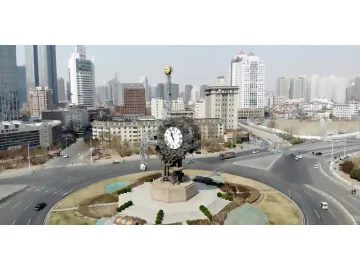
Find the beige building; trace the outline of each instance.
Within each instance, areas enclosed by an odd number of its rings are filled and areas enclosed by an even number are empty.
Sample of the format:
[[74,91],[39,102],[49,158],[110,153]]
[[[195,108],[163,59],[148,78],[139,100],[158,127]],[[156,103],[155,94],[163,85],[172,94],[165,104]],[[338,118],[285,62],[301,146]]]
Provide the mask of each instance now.
[[31,117],[41,117],[41,112],[44,110],[48,110],[52,108],[53,102],[52,93],[53,95],[52,90],[47,87],[37,87],[29,90],[29,99],[30,113]]
[[218,86],[210,86],[205,89],[205,118],[220,118],[224,120],[226,129],[237,129],[237,123],[239,103],[239,97],[238,86],[224,86],[220,85]]
[[[120,122],[116,121],[94,121],[92,125],[92,129],[93,139],[98,138],[96,139],[108,138],[112,136],[119,136],[122,141],[135,142],[140,142],[143,137],[149,134],[156,134],[161,121],[153,119],[148,119],[144,118],[136,121],[124,121]],[[212,119],[207,118],[203,119],[194,119],[195,123],[199,126],[203,139],[214,138],[223,138],[224,133],[225,125],[224,121],[220,119]]]
[[264,117],[264,109],[262,108],[243,108],[238,110],[238,117],[239,119],[254,118]]

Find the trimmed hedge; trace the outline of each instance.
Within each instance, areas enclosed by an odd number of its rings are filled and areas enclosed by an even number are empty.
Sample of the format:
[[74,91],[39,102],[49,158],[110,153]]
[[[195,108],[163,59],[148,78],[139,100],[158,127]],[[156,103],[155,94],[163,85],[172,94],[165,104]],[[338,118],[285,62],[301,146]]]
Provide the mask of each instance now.
[[206,217],[210,220],[212,220],[213,217],[209,210],[203,205],[202,204],[199,208]]
[[119,212],[120,212],[133,205],[133,202],[131,201],[129,201],[125,203],[119,207],[116,208],[116,211]]
[[153,179],[151,178],[148,179],[144,182],[148,182],[152,183],[153,181]]
[[233,201],[233,197],[231,195],[220,193],[222,192],[218,192],[217,195],[218,197],[229,201]]
[[124,194],[130,192],[131,192],[132,189],[130,187],[127,187],[123,188],[115,192],[119,195]]
[[162,223],[164,215],[164,211],[160,209],[157,214],[156,220],[155,223],[157,225],[163,224]]

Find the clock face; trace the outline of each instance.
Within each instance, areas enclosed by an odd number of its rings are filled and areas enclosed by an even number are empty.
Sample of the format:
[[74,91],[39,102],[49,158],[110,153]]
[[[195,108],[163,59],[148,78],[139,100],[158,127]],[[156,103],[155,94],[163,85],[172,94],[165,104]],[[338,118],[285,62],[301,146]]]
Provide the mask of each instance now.
[[164,138],[167,146],[171,149],[178,149],[182,144],[183,140],[183,136],[181,132],[178,128],[174,127],[170,127],[165,131]]

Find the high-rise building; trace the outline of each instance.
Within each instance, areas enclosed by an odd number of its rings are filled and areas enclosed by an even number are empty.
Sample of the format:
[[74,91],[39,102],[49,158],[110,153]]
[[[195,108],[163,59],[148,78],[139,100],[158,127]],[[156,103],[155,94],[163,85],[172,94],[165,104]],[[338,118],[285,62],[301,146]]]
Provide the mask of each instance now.
[[225,129],[237,129],[237,117],[239,106],[238,89],[240,88],[237,86],[210,86],[205,89],[205,118],[219,118],[225,121]]
[[65,82],[64,78],[61,77],[57,79],[58,95],[58,100],[59,102],[63,102],[67,100],[67,97],[65,87]]
[[148,80],[146,76],[142,76],[141,78],[140,76],[140,83],[143,83],[144,84],[146,99],[147,102],[150,102],[151,100],[151,91],[149,87]]
[[157,87],[156,88],[156,98],[160,98],[165,99],[165,87],[164,83],[158,83]]
[[17,86],[17,80],[16,57],[16,45],[0,45],[0,121],[7,121],[18,120],[19,116],[19,108]]
[[206,89],[207,85],[200,85],[200,98],[203,99],[204,99],[204,90]]
[[290,85],[289,98],[292,99],[298,99],[305,98],[305,93],[307,86],[307,81],[305,77],[298,76],[300,77],[295,77],[290,79]]
[[25,66],[17,66],[17,86],[19,103],[19,107],[22,108],[23,106],[27,101],[26,79],[26,75]]
[[27,92],[30,88],[34,88],[40,86],[48,87],[53,90],[53,102],[54,104],[58,103],[57,77],[56,54],[56,49],[55,45],[25,45],[25,58],[26,74],[26,78]]
[[151,98],[157,97],[156,96],[157,87],[155,84],[154,86],[150,86],[151,92]]
[[346,100],[347,102],[351,101],[354,101],[355,99],[354,93],[355,91],[355,81],[351,81],[349,86],[346,89]]
[[239,86],[239,108],[264,108],[264,90],[265,70],[265,66],[258,56],[256,56],[252,53],[247,54],[241,52],[232,59],[230,67],[230,86]]
[[191,100],[191,96],[192,96],[191,94],[193,87],[192,85],[185,85],[184,100],[184,101],[187,106],[190,100]]
[[127,115],[137,115],[141,116],[146,115],[146,101],[144,84],[142,83],[121,83],[121,85],[124,91],[124,104],[120,106],[120,114]]
[[199,100],[195,103],[194,114],[194,118],[205,118],[205,101],[203,100]]
[[177,100],[179,97],[179,84],[176,84],[172,83],[171,86],[171,99],[173,100]]
[[66,83],[66,96],[68,101],[71,101],[71,85],[69,81]]
[[281,77],[277,79],[276,96],[283,97],[291,98],[290,97],[290,83],[291,79],[286,77]]
[[333,75],[330,75],[328,79],[328,91],[327,96],[330,96],[330,99],[335,103],[341,104],[346,102],[346,85],[347,83],[345,78],[343,77],[337,77]]
[[86,51],[85,46],[77,45],[75,48],[75,52],[71,56],[68,62],[69,72],[69,79],[71,87],[71,102],[76,105],[80,105],[85,106],[88,108],[95,107],[95,86],[94,65],[93,61],[86,58]]
[[53,99],[52,94],[53,96],[52,90],[47,87],[37,87],[29,90],[29,101],[30,113],[31,117],[41,117],[42,113],[43,110],[47,110],[52,109],[53,103]]
[[116,73],[114,78],[108,82],[108,86],[109,86],[108,90],[105,95],[105,99],[112,102],[115,105],[122,105],[123,103],[123,92],[120,83],[118,79],[117,73]]

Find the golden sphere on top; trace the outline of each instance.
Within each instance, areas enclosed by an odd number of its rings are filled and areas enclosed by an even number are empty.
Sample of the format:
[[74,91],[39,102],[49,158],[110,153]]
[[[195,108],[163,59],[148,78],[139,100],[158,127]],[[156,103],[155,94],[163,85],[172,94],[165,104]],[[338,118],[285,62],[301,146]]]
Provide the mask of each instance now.
[[166,66],[164,72],[165,76],[166,74],[167,76],[172,74],[173,70],[174,69],[170,66]]

